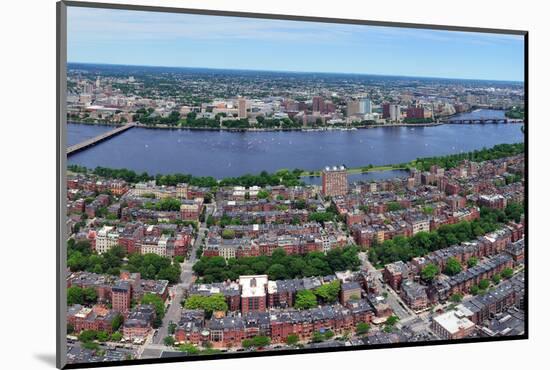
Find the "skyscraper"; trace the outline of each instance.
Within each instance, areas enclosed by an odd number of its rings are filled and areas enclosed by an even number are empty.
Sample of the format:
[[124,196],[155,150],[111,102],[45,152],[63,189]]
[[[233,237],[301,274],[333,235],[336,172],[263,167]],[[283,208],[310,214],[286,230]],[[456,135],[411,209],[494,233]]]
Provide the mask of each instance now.
[[322,97],[320,96],[314,96],[312,100],[312,111],[315,112],[319,112],[323,113],[324,111],[324,101]]
[[247,118],[247,109],[246,105],[247,103],[246,99],[242,98],[239,98],[238,101],[238,118]]
[[359,110],[358,113],[361,114],[368,114],[372,113],[372,107],[371,100],[363,97],[358,100],[358,105],[359,103],[358,110]]
[[349,100],[347,103],[347,116],[349,117],[360,113],[360,105],[358,100]]
[[412,106],[408,108],[407,108],[406,112],[407,118],[414,119],[421,119],[425,118],[424,112],[424,108],[421,106]]
[[384,103],[382,106],[382,117],[385,118],[390,118],[390,104],[388,103]]
[[401,117],[401,113],[400,106],[396,104],[391,104],[389,107],[389,117],[391,121],[396,121],[400,119]]
[[336,166],[332,167],[327,167],[321,172],[322,180],[322,194],[325,196],[333,196],[346,195],[348,191],[348,184],[347,171],[344,166]]

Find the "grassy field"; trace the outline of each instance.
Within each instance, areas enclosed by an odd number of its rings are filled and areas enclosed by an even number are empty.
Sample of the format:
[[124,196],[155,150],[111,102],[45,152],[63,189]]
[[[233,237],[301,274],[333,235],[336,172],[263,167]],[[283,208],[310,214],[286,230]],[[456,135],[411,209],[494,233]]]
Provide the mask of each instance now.
[[[347,174],[359,174],[364,173],[375,172],[395,170],[406,170],[410,168],[407,166],[396,167],[389,165],[383,165],[379,166],[368,166],[351,168],[347,168]],[[300,177],[317,177],[321,176],[321,171],[303,171],[300,175]]]

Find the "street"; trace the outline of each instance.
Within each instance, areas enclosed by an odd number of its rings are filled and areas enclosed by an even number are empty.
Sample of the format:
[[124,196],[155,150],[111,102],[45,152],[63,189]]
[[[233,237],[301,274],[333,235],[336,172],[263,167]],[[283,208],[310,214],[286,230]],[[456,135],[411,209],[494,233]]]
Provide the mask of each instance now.
[[[152,340],[152,345],[162,344],[163,339],[168,335],[168,328],[170,323],[172,322],[177,324],[181,316],[181,305],[180,303],[186,290],[190,287],[193,282],[193,273],[192,268],[196,260],[196,253],[202,243],[203,243],[205,231],[207,231],[206,224],[207,217],[214,212],[213,205],[207,204],[205,212],[205,222],[200,223],[199,230],[187,258],[181,265],[180,283],[177,284],[171,287],[169,305],[164,316],[162,324],[157,333]],[[151,345],[145,345],[149,347]]]
[[409,309],[393,289],[391,289],[388,285],[383,283],[383,279],[382,272],[376,269],[369,261],[365,252],[360,252],[359,257],[362,262],[362,267],[368,271],[370,275],[374,277],[374,281],[376,285],[377,290],[382,293],[386,293],[386,300],[394,312],[396,316],[398,316],[401,321],[408,319],[412,316],[415,317],[417,316],[413,311]]

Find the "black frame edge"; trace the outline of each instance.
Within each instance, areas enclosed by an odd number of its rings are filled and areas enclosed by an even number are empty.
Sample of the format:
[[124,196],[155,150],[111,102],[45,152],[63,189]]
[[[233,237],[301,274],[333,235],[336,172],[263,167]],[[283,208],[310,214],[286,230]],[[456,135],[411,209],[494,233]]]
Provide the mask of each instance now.
[[[168,363],[178,363],[213,360],[278,356],[367,350],[433,346],[456,344],[474,344],[529,339],[529,269],[528,265],[529,245],[528,206],[529,178],[528,101],[528,78],[529,74],[528,39],[529,31],[525,30],[502,29],[467,26],[453,26],[447,25],[380,21],[281,14],[261,13],[204,9],[153,6],[62,0],[57,3],[57,140],[56,144],[57,174],[57,249],[56,253],[57,275],[57,289],[56,367],[60,369],[74,369]],[[525,332],[521,335],[502,337],[470,338],[455,340],[444,340],[424,342],[410,342],[391,344],[363,345],[347,347],[337,347],[317,349],[283,350],[278,351],[226,353],[203,356],[186,356],[166,358],[137,359],[131,360],[66,364],[66,347],[64,330],[66,326],[66,295],[64,291],[64,276],[66,255],[62,237],[65,233],[64,215],[65,187],[66,164],[65,140],[66,130],[65,123],[66,119],[64,99],[66,92],[66,43],[67,39],[66,26],[67,16],[66,7],[76,7],[189,14],[299,21],[406,28],[485,33],[494,33],[524,36],[524,94],[525,116],[524,120],[525,168],[524,204],[525,210],[525,298],[524,304],[525,320]]]

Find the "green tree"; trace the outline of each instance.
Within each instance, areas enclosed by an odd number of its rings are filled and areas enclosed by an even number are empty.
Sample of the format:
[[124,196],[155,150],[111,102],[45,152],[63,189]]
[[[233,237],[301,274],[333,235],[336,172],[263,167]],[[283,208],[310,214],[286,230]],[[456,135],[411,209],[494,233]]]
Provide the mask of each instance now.
[[309,309],[317,306],[317,300],[316,296],[312,291],[308,290],[302,290],[297,293],[295,302],[294,307],[298,309]]
[[493,274],[492,280],[494,284],[499,284],[501,280],[501,275],[499,274],[495,274],[494,276]]
[[163,340],[164,345],[169,347],[174,346],[175,342],[175,340],[173,336],[166,336]]
[[109,340],[110,336],[107,332],[103,331],[98,331],[96,335],[97,340],[100,342],[105,342]]
[[69,287],[67,290],[67,304],[70,306],[76,304],[83,304],[84,299],[83,292],[81,288],[76,286],[72,286],[74,287]]
[[505,268],[501,273],[501,275],[504,279],[508,279],[513,276],[514,271],[513,270],[512,268]]
[[298,335],[294,334],[289,334],[291,335],[288,335],[285,341],[287,345],[293,346],[297,344],[299,342],[299,338]]
[[386,204],[387,206],[388,211],[392,212],[393,211],[397,211],[403,209],[403,208],[401,204],[397,202],[389,202]]
[[394,326],[399,320],[400,319],[396,316],[394,315],[387,317],[385,324],[387,326]]
[[356,331],[357,335],[364,335],[368,333],[370,329],[370,325],[367,323],[363,322],[359,322],[356,326]]
[[257,194],[257,197],[260,199],[267,199],[270,195],[268,191],[264,190],[260,190]]
[[269,337],[260,335],[252,338],[253,344],[256,347],[264,347],[269,345],[271,341]]
[[320,332],[318,331],[313,332],[312,341],[315,343],[323,342],[325,339],[324,335]]
[[175,323],[171,322],[171,324],[170,322],[168,326],[167,330],[168,328],[168,333],[172,335],[175,333],[177,326]]
[[184,307],[188,309],[200,309],[204,310],[207,316],[210,317],[214,311],[222,311],[226,312],[228,310],[228,306],[224,296],[220,293],[209,296],[195,295],[191,295],[185,302]]
[[475,295],[479,294],[479,290],[480,290],[478,286],[476,285],[472,285],[469,290],[470,294]]
[[288,278],[287,268],[282,264],[278,263],[275,263],[268,268],[267,273],[268,274],[270,279],[275,280],[280,280]]
[[90,342],[96,339],[97,337],[97,332],[94,330],[85,330],[81,332],[78,337],[79,341],[84,342]]
[[111,324],[112,331],[117,331],[121,326],[123,322],[124,318],[121,314],[117,314],[119,315],[116,315]]
[[121,333],[117,331],[118,332],[113,332],[111,335],[111,341],[116,342],[120,342],[122,338],[122,334]]
[[194,355],[199,354],[200,351],[199,350],[197,347],[190,343],[180,344],[179,349],[180,351],[188,354],[189,355]]
[[460,263],[456,258],[452,257],[450,258],[449,258],[445,266],[444,272],[448,275],[452,276],[457,274],[462,271],[462,267]]
[[453,293],[455,294],[451,295],[450,300],[455,303],[460,303],[462,301],[463,297],[463,295],[459,293]]
[[439,274],[439,270],[437,266],[433,263],[429,263],[422,269],[421,274],[421,278],[425,281],[429,282],[433,281],[438,274]]
[[254,344],[252,339],[244,339],[243,341],[242,339],[241,346],[244,348],[250,348],[254,347]]
[[334,337],[334,332],[330,330],[326,330],[323,335],[324,335],[325,339],[329,340],[330,339]]
[[478,263],[479,262],[477,257],[473,256],[467,260],[467,264],[469,268],[471,268],[477,265]]
[[162,323],[163,318],[165,313],[165,309],[164,302],[158,295],[151,293],[145,293],[142,298],[141,303],[144,304],[150,304],[154,306],[156,314],[156,317],[154,325],[155,327],[159,327]]
[[485,279],[484,279],[479,282],[479,289],[481,290],[485,290],[489,287],[490,283],[489,280]]
[[336,279],[335,281],[322,285],[314,290],[314,294],[318,296],[323,302],[327,303],[331,303],[335,302],[338,298],[340,290],[340,281]]
[[224,229],[222,232],[222,238],[227,239],[234,239],[235,237],[235,231],[231,229]]

